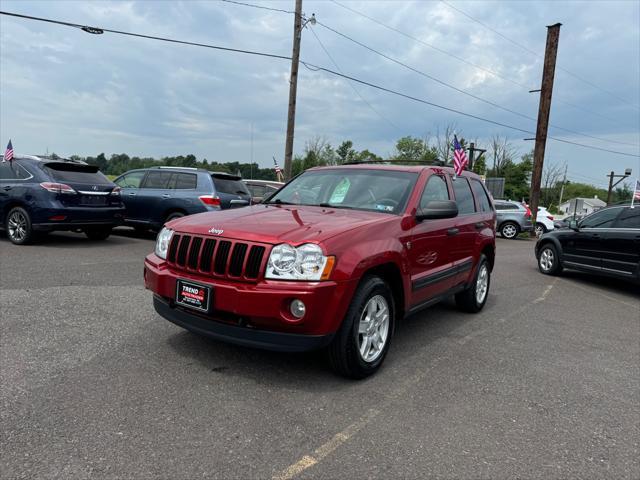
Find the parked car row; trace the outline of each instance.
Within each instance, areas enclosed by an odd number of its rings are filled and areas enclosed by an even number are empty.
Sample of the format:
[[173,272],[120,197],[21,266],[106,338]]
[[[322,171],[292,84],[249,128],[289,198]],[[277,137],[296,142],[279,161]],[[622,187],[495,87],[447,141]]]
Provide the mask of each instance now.
[[10,162],[0,162],[0,227],[6,230],[8,238],[15,244],[25,244],[31,242],[36,234],[59,230],[82,231],[91,239],[106,239],[114,227],[121,225],[131,226],[138,230],[159,229],[167,222],[185,215],[247,206],[252,203],[251,187],[258,202],[274,193],[283,185],[278,182],[251,181],[249,186],[238,176],[201,169],[181,167],[156,167],[132,170],[111,181],[94,166],[82,162],[33,156],[17,156]]

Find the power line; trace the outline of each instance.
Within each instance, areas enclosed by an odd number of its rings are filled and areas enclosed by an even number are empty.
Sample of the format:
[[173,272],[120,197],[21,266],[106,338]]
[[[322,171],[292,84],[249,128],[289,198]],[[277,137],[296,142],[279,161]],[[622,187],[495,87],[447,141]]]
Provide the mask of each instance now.
[[[397,130],[400,130],[400,128],[387,118],[384,116],[366,100],[355,86],[350,82],[348,82],[349,85],[364,103],[376,114],[390,125]],[[332,56],[322,42],[312,27],[310,27],[310,30],[327,56],[339,72],[342,73],[342,71]]]
[[[426,42],[416,37],[390,25],[343,4],[335,0],[330,0],[335,4],[351,12],[361,16],[381,26],[406,37],[416,42],[426,46],[450,57],[494,76],[510,82],[528,91],[530,87],[511,78],[488,68],[479,65],[448,51]],[[554,101],[601,118],[613,123],[619,124],[619,122],[592,110],[583,107],[566,101],[557,97]]]
[[[319,25],[352,42],[388,60],[412,71],[433,81],[482,102],[507,112],[521,117],[534,122],[538,122],[536,118],[530,116],[491,101],[448,83],[383,53],[319,21],[316,21]],[[569,133],[610,143],[634,146],[638,148],[638,145],[614,140],[611,140],[583,133],[570,129],[558,126],[559,125],[549,124],[553,128]]]
[[[524,50],[538,57],[542,57],[539,53],[534,51],[505,35],[483,22],[460,9],[454,6],[446,0],[440,0],[441,3],[454,10],[506,40]],[[565,68],[558,66],[557,69],[562,71],[590,86],[603,92],[617,99],[627,105],[640,109],[640,107],[619,96],[576,74]]]
[[[0,15],[4,15],[31,20],[61,25],[93,32],[106,32],[172,43],[181,44],[237,53],[287,60],[291,60],[291,57],[261,52],[213,45],[174,39],[166,37],[153,36],[84,25],[44,18],[0,11]],[[438,104],[376,84],[301,60],[300,62],[306,67],[314,71],[322,71],[369,87],[436,108],[498,126],[523,133],[536,135],[535,133],[525,129],[490,119]],[[556,141],[624,156],[640,158],[640,155],[626,153],[578,143],[549,136],[547,138]]]
[[244,6],[250,7],[258,9],[273,11],[278,12],[291,14],[295,14],[295,11],[280,9],[271,7],[267,7],[260,5],[245,3],[233,0],[219,0],[222,2]]

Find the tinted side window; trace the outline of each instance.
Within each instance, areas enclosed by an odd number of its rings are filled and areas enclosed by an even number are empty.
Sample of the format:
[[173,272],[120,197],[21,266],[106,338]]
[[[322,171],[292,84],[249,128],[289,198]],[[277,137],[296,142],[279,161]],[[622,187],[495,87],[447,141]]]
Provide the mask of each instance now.
[[597,212],[585,218],[580,224],[580,228],[608,228],[612,227],[614,223],[616,218],[620,212],[621,208],[609,208]]
[[13,180],[15,179],[22,180],[30,178],[32,176],[25,168],[18,164],[14,161],[15,162],[0,162],[0,180]]
[[139,172],[133,172],[125,175],[119,178],[115,183],[122,188],[139,188],[143,178],[144,178],[145,172],[141,171]]
[[445,201],[450,199],[448,188],[444,177],[437,175],[432,175],[428,180],[422,195],[420,202],[420,208],[422,209],[426,208],[427,204],[432,201]]
[[147,176],[142,185],[142,188],[157,189],[169,189],[169,182],[173,173],[171,172],[150,171]]
[[229,194],[244,194],[249,195],[249,192],[245,184],[240,180],[235,180],[231,178],[226,178],[213,176],[214,184],[217,192]]
[[479,211],[484,212],[491,212],[492,210],[491,203],[484,188],[481,183],[477,180],[473,179],[471,182],[472,188],[478,202],[479,207]]
[[197,181],[197,175],[188,173],[175,173],[174,178],[172,182],[172,187],[176,189],[196,189]]
[[635,208],[629,208],[624,210],[618,219],[615,226],[618,228],[640,228],[640,206]]
[[461,215],[473,213],[475,212],[475,206],[473,196],[467,178],[459,177],[453,182],[454,186],[454,191],[459,213]]
[[265,195],[266,191],[266,187],[263,185],[247,185],[247,187],[253,196],[257,197],[261,197]]

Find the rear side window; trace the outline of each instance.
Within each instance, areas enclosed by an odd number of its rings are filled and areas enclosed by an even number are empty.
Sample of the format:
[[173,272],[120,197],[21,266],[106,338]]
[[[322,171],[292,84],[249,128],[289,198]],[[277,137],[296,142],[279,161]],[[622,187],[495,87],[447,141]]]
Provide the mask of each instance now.
[[476,211],[472,192],[467,179],[463,177],[459,177],[453,182],[456,201],[459,213],[461,215],[474,213]]
[[44,168],[51,178],[58,182],[104,184],[112,183],[98,170],[96,166],[70,163],[48,163]]
[[250,195],[250,194],[245,184],[239,179],[235,179],[231,178],[223,177],[212,176],[216,190],[217,192],[222,193],[229,194],[242,195],[240,194]]
[[640,206],[635,208],[629,208],[624,210],[618,219],[615,226],[618,228],[640,228]]
[[585,218],[580,224],[580,228],[611,228],[615,222],[616,218],[620,212],[620,208],[611,208],[599,211]]
[[428,180],[420,201],[420,208],[425,209],[428,203],[432,201],[445,201],[450,199],[448,188],[444,177],[437,175],[432,175]]
[[171,182],[171,188],[180,189],[196,189],[197,183],[197,175],[188,173],[173,173],[174,176]]
[[262,185],[247,185],[247,187],[253,196],[257,197],[261,197],[265,195],[266,191],[266,186]]
[[478,202],[479,211],[484,212],[491,212],[492,210],[491,203],[489,199],[486,191],[482,185],[479,180],[471,179],[471,185],[475,195]]
[[25,168],[13,161],[14,162],[0,162],[0,181],[5,180],[24,180],[29,178],[32,176]]
[[519,207],[516,205],[512,204],[508,203],[510,204],[499,203],[501,204],[496,204],[496,210],[519,210]]
[[150,171],[147,175],[141,188],[154,189],[166,189],[170,188],[169,183],[173,174],[172,172]]

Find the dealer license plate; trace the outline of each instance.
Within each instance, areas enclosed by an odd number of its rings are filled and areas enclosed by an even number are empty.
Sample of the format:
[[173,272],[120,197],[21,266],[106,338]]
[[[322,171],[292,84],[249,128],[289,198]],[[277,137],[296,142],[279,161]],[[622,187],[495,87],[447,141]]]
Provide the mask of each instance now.
[[176,303],[199,311],[208,312],[210,307],[212,292],[212,287],[203,285],[192,282],[178,279],[176,285]]

